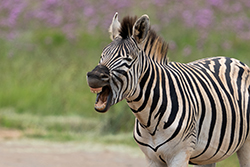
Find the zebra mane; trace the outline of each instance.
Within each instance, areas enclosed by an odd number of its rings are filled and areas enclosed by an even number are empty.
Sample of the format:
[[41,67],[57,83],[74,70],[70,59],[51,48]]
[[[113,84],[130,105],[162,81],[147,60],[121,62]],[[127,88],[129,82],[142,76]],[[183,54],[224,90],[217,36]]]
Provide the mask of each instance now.
[[[168,48],[168,44],[159,36],[157,34],[150,26],[150,29],[148,33],[148,36],[145,42],[144,43],[144,50],[147,55],[151,57],[158,62],[165,63],[167,64],[168,63],[167,56]],[[119,35],[123,38],[121,39],[126,39],[132,36],[133,26],[137,19],[137,16],[132,17],[128,16],[127,16],[125,17],[124,17],[121,23],[121,28],[120,26]]]
[[121,26],[119,32],[120,34],[119,35],[124,39],[126,39],[132,36],[132,34],[133,26],[137,19],[137,16],[132,17],[128,16],[124,17],[121,23]]

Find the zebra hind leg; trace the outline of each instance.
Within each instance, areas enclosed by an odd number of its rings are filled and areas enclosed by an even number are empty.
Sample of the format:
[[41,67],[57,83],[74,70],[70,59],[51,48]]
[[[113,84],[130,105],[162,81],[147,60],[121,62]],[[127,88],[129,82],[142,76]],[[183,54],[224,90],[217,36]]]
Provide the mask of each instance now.
[[215,167],[216,165],[214,162],[213,164],[203,165],[194,165],[194,167]]
[[250,165],[250,140],[247,140],[244,144],[237,152],[238,160],[239,158],[240,167],[249,167]]

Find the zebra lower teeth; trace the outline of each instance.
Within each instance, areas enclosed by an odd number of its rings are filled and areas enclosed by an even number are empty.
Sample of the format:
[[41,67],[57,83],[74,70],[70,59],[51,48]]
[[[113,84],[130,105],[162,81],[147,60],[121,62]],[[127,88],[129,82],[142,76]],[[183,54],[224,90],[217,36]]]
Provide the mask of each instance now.
[[95,108],[99,110],[101,110],[105,109],[107,102],[105,101],[104,103],[99,106],[98,104],[95,104]]

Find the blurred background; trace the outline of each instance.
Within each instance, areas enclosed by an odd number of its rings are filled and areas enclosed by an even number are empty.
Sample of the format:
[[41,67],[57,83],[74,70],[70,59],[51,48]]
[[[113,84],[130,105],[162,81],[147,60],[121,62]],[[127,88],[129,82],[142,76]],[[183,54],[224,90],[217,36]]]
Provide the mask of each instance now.
[[250,66],[250,0],[206,0],[202,1],[196,0],[146,0],[142,1],[136,0],[108,0],[104,1],[88,0],[45,0],[41,1],[23,0],[0,0],[0,127],[20,130],[25,137],[56,141],[94,141],[104,143],[119,143],[136,146],[132,136],[134,117],[124,101],[114,106],[105,114],[100,114],[94,111],[95,94],[90,93],[86,80],[86,73],[94,68],[98,62],[103,48],[110,42],[108,29],[115,11],[119,12],[120,21],[125,15],[140,16],[145,13],[149,15],[152,27],[169,43],[169,51],[168,56],[170,60],[184,63],[207,57],[224,56],[236,58]]

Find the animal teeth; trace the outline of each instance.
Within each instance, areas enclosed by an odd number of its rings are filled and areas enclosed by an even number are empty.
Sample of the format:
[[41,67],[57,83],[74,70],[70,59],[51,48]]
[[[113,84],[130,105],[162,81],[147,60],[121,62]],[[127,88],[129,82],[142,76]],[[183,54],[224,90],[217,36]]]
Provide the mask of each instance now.
[[91,92],[96,94],[102,92],[100,91],[91,91]]
[[95,106],[95,108],[99,110],[101,110],[105,109],[106,105],[107,102],[105,102],[100,106],[99,107],[96,103]]
[[98,88],[90,88],[90,90],[91,92],[96,94],[101,92],[102,91],[102,87]]

